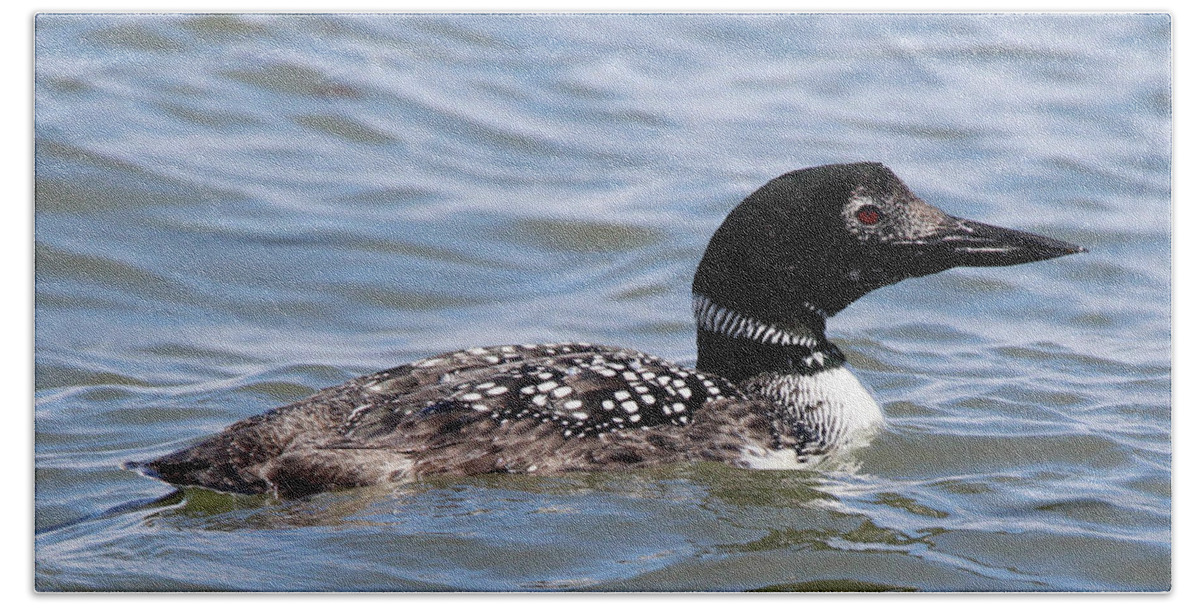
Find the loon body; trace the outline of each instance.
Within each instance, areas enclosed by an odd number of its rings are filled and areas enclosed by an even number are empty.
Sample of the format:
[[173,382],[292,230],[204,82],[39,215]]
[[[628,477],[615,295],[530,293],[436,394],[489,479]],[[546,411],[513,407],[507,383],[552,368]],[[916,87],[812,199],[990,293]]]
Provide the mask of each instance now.
[[580,343],[493,346],[443,354],[359,378],[235,424],[194,446],[145,463],[128,463],[127,467],[174,484],[200,486],[227,492],[295,497],[323,491],[439,475],[467,475],[494,472],[542,474],[615,469],[693,461],[717,461],[748,468],[802,468],[866,443],[884,422],[879,406],[845,366],[845,356],[825,335],[825,320],[875,288],[957,266],[1012,265],[1084,251],[1077,245],[950,216],[916,197],[900,179],[878,162],[823,166],[790,172],[767,183],[735,208],[712,237],[693,281],[693,310],[697,324],[697,367],[693,370],[634,350]]

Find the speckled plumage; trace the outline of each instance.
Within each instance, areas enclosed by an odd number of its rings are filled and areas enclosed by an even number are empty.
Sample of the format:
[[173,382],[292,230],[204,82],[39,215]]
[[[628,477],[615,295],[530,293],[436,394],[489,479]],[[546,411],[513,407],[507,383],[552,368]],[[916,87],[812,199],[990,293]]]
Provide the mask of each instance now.
[[545,474],[615,469],[692,461],[717,461],[750,468],[807,468],[830,454],[865,444],[883,422],[881,409],[845,366],[845,356],[825,335],[825,320],[874,288],[962,265],[1007,265],[1057,257],[1083,250],[1069,243],[952,217],[916,197],[890,170],[875,162],[797,170],[770,181],[737,206],[714,234],[696,271],[693,288],[697,335],[697,369],[689,369],[637,351],[579,343],[498,346],[447,353],[363,377],[320,391],[304,400],[243,420],[191,448],[128,467],[174,484],[201,486],[228,492],[300,496],[316,492],[439,475],[467,475],[492,472]]
[[[304,400],[234,424],[220,434],[189,449],[140,466],[146,472],[176,484],[201,486],[237,493],[273,492],[286,496],[430,476],[509,472],[548,474],[584,470],[603,470],[698,460],[737,461],[746,443],[778,444],[766,404],[751,400],[729,382],[631,350],[586,344],[553,344],[478,348],[441,355],[366,376],[321,391]],[[613,395],[629,397],[606,408]]]

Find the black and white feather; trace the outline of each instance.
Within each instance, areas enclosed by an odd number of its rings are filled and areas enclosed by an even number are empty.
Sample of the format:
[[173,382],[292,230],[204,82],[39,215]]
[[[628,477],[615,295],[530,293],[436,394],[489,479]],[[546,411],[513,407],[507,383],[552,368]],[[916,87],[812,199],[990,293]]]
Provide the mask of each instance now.
[[477,412],[501,423],[529,419],[555,427],[564,437],[598,436],[620,429],[642,429],[663,424],[687,425],[698,407],[720,398],[745,399],[745,395],[726,379],[689,369],[637,351],[580,343],[512,345],[472,349],[441,355],[363,378],[364,389],[388,394],[409,385],[409,378],[417,369],[439,376],[438,389],[415,400],[411,394],[401,393],[388,402],[364,404],[353,410],[342,428],[349,437],[372,437],[388,432],[402,417],[457,412]]

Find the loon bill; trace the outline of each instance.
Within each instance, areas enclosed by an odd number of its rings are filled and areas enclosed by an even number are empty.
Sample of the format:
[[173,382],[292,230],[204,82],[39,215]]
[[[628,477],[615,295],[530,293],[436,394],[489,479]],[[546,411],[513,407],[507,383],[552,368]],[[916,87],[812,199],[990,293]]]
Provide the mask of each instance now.
[[694,370],[635,350],[579,343],[498,346],[451,352],[359,378],[239,422],[192,447],[146,462],[127,463],[126,467],[173,484],[244,494],[269,493],[284,497],[439,475],[466,475],[495,472],[542,474],[627,468],[690,461],[718,461],[746,468],[804,468],[869,441],[884,421],[879,406],[845,366],[845,356],[825,335],[825,320],[873,289],[958,266],[1004,266],[1054,258],[1086,250],[1070,243],[954,217],[922,201],[883,164],[866,162],[799,169],[769,181],[734,208],[709,242],[693,281],[693,310],[697,325],[698,364]]

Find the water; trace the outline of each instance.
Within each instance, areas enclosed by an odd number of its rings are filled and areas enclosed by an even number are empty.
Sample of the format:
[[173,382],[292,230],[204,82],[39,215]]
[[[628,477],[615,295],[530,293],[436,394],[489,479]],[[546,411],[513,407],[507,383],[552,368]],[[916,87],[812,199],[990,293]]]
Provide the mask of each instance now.
[[[42,15],[36,21],[36,489],[35,582],[41,590],[834,589],[1005,590],[1163,590],[1171,586],[1170,21],[1163,15],[316,16]],[[562,478],[482,477],[348,491],[283,502],[194,491],[156,503],[170,488],[119,469],[120,462],[165,454],[229,423],[359,375],[435,353],[475,345],[570,340],[622,344],[681,361],[695,360],[688,286],[707,239],[732,205],[765,181],[792,168],[856,160],[883,160],[923,197],[954,214],[1084,244],[1091,253],[1022,267],[956,270],[874,292],[830,321],[830,333],[887,413],[888,430],[860,454],[857,473],[742,471],[715,465]]]

